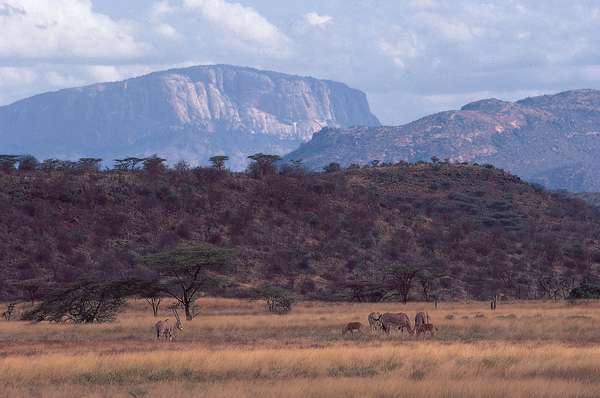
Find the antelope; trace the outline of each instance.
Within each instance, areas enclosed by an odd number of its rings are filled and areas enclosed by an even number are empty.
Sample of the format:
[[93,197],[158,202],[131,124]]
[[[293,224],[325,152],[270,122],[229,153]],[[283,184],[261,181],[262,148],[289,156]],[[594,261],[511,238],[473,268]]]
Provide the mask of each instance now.
[[375,331],[382,328],[381,319],[382,314],[379,312],[373,312],[368,315],[368,322],[372,331]]
[[429,317],[428,313],[424,312],[418,312],[415,317],[415,328],[416,330],[419,326],[430,323],[429,321]]
[[422,324],[415,328],[416,330],[416,334],[417,338],[422,334],[428,333],[431,335],[429,336],[434,336],[436,331],[439,329],[432,324],[430,323],[424,323],[426,324]]
[[183,326],[176,309],[172,309],[176,319],[175,325],[168,319],[163,320],[159,321],[155,324],[155,328],[157,339],[158,341],[162,336],[166,340],[172,341],[175,330],[176,329],[183,331]]
[[342,332],[342,335],[344,335],[348,332],[351,332],[353,335],[355,330],[360,332],[361,331],[362,323],[360,322],[351,322],[346,325]]
[[415,334],[411,326],[410,321],[408,317],[405,313],[384,313],[381,317],[381,322],[383,330],[388,334],[389,334],[392,327],[399,329],[402,331],[406,328],[410,334]]
[[2,317],[7,321],[8,321],[12,320],[13,314],[14,316],[15,304],[13,303],[9,304],[8,303],[7,309],[6,311],[2,313]]

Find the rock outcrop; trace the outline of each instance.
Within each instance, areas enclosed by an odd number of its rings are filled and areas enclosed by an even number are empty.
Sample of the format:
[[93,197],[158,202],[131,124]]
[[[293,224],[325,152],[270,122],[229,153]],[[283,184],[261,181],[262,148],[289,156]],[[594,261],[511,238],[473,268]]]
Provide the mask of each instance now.
[[97,84],[38,95],[0,108],[0,153],[30,153],[42,158],[50,157],[71,158],[97,156],[110,160],[116,157],[131,155],[139,156],[157,153],[173,161],[181,159],[204,163],[213,154],[228,154],[232,159],[233,168],[243,168],[248,154],[259,152],[285,154],[311,138],[312,134],[325,126],[342,127],[357,125],[380,125],[377,119],[370,111],[365,94],[340,83],[234,66],[216,65],[169,70],[119,82]]

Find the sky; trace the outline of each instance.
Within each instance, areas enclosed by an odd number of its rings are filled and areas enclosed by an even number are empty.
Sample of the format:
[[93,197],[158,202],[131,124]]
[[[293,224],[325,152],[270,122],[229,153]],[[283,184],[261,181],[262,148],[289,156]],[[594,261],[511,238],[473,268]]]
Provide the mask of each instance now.
[[234,64],[340,81],[367,93],[372,110],[384,124],[401,124],[438,111],[458,108],[469,101],[492,97],[508,100],[578,88],[600,88],[600,1],[525,0],[301,0],[0,0],[0,106],[38,93],[97,82],[115,81],[167,68],[216,63]]

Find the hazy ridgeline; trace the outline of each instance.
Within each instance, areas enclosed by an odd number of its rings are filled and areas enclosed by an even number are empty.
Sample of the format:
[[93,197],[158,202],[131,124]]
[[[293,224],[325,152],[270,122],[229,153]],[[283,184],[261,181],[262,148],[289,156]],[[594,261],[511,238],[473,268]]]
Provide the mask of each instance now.
[[[201,313],[193,322],[188,322],[173,343],[156,342],[152,327],[155,321],[170,316],[165,308],[156,319],[147,304],[140,300],[132,301],[116,323],[99,325],[62,325],[42,323],[0,322],[0,396],[22,397],[29,396],[58,397],[159,397],[163,396],[240,397],[261,396],[324,397],[333,395],[351,397],[596,397],[600,390],[598,334],[596,325],[600,318],[600,304],[594,303],[573,306],[564,302],[532,302],[500,303],[495,311],[488,310],[488,304],[479,302],[443,304],[436,311],[431,303],[333,304],[306,302],[298,305],[290,315],[266,315],[263,302],[219,299],[203,299]],[[342,327],[349,321],[366,322],[367,313],[374,311],[406,311],[412,318],[418,310],[426,310],[440,330],[436,337],[418,340],[407,334],[393,333],[389,336],[370,332],[341,336]]]

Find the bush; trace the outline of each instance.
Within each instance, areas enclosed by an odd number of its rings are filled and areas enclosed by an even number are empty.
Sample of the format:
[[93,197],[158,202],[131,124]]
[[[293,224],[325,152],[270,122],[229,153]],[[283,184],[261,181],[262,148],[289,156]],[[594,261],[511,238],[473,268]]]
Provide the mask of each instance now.
[[333,162],[323,168],[324,172],[329,173],[341,171],[341,166],[339,163]]
[[273,313],[281,315],[286,314],[290,312],[295,301],[291,294],[286,290],[278,287],[268,286],[263,289],[263,294],[262,294],[266,301],[266,305],[267,311]]
[[267,301],[267,307],[269,312],[273,313],[280,314],[280,315],[289,313],[292,309],[292,307],[294,300],[289,296],[271,296],[266,299]]
[[39,165],[38,161],[34,156],[30,155],[23,155],[19,160],[19,171],[33,171],[37,169]]
[[589,278],[585,278],[579,286],[571,290],[569,295],[569,299],[600,299],[600,285],[599,281]]

